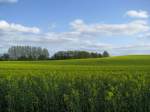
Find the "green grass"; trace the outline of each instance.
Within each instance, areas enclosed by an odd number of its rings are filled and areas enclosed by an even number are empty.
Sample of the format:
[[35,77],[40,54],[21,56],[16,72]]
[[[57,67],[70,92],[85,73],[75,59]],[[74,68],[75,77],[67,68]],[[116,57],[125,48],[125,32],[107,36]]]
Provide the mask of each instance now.
[[131,55],[129,56],[124,56],[96,59],[77,59],[69,60],[47,61],[1,61],[0,64],[0,112],[149,112],[150,110],[150,55]]

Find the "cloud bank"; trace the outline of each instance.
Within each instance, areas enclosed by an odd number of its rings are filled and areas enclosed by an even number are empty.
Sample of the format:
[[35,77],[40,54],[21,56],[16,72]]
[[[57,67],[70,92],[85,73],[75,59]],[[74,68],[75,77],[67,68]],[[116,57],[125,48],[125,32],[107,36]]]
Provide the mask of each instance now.
[[133,35],[139,33],[148,31],[150,28],[147,22],[148,21],[142,20],[135,20],[131,22],[123,24],[87,24],[82,20],[78,20],[80,19],[73,21],[71,24],[72,27],[75,31],[83,33],[98,33],[104,35]]
[[[40,28],[33,26],[30,27],[28,26],[15,23],[11,23],[4,20],[0,20],[0,45],[2,51],[0,51],[1,52],[5,51],[7,48],[13,45],[24,45],[41,46],[49,48],[49,52],[54,52],[60,50],[86,50],[98,52],[102,52],[104,50],[108,50],[111,54],[115,55],[139,53],[146,53],[150,52],[150,25],[147,19],[135,19],[131,21],[123,23],[114,24],[102,23],[87,23],[83,20],[81,19],[77,19],[69,23],[70,27],[70,30],[65,32],[42,32]],[[130,39],[135,41],[126,43],[126,38]],[[119,42],[121,41],[124,40],[122,44],[122,46]],[[116,44],[115,41],[119,41]],[[140,38],[142,40],[139,40],[139,36]],[[147,38],[147,40],[144,39]],[[141,13],[142,16],[144,17]],[[107,41],[102,41],[105,40]]]

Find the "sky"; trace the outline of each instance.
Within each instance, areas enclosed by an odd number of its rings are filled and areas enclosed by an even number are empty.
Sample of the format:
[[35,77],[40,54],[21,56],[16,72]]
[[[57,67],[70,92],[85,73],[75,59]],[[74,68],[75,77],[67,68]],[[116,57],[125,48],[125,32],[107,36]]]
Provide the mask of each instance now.
[[141,54],[150,54],[150,0],[0,0],[0,53],[7,52],[7,49],[11,46],[21,45],[22,46],[26,45],[31,46],[39,46],[48,48],[50,54],[62,50],[85,50],[93,52],[102,52],[106,49],[112,55],[118,55]]

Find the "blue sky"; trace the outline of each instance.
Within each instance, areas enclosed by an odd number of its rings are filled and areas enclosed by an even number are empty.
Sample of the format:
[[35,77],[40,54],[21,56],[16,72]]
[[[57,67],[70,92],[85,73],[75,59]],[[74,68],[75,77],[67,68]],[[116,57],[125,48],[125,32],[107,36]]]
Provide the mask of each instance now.
[[53,53],[59,50],[85,50],[97,52],[101,52],[107,50],[113,55],[141,54],[146,54],[150,53],[150,26],[149,22],[150,6],[150,0],[0,0],[0,42],[1,52],[5,52],[8,48],[13,45],[27,45],[47,47],[51,53]]

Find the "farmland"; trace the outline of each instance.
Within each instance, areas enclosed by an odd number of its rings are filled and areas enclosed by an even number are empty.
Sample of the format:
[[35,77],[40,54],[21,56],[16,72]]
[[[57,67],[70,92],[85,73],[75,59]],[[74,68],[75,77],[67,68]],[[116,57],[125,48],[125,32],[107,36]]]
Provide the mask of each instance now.
[[150,110],[150,55],[132,55],[130,56],[125,56],[105,58],[85,59],[56,60],[44,61],[1,61],[0,64],[0,112],[149,112]]

